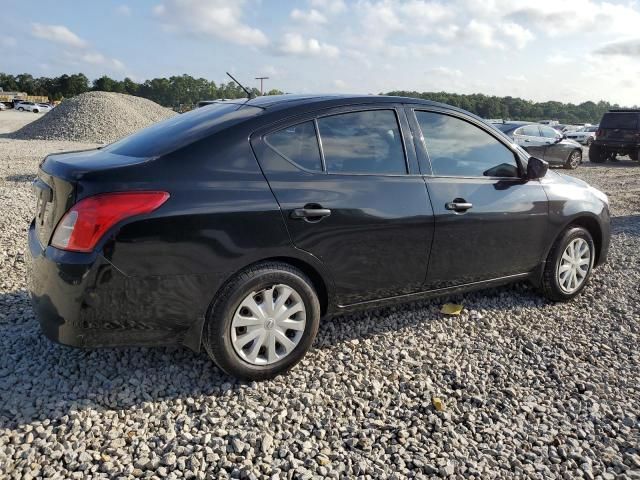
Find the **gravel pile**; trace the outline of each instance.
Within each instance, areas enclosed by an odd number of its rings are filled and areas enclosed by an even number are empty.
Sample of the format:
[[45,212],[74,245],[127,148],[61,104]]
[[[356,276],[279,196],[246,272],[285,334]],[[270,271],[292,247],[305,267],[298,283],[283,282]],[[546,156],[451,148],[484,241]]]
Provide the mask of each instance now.
[[88,142],[113,142],[151,124],[175,115],[173,111],[146,99],[118,93],[106,92],[89,92],[66,100],[47,114],[20,129],[12,135],[13,138],[30,140],[35,139],[62,140]]
[[[28,187],[37,163],[31,152],[66,147],[59,143],[0,141],[0,457],[0,478],[28,479],[36,476],[83,479],[124,477],[155,478],[367,478],[533,478],[640,479],[640,256],[640,209],[624,201],[624,190],[640,188],[639,164],[618,168],[582,166],[576,176],[592,176],[608,186],[615,213],[610,262],[596,272],[586,293],[570,304],[548,304],[524,284],[454,297],[466,307],[460,317],[445,317],[437,310],[446,299],[348,316],[323,323],[314,348],[288,376],[259,384],[238,382],[223,375],[205,356],[182,348],[77,350],[52,344],[41,335],[25,290],[25,235],[33,204]],[[613,189],[620,178],[637,177],[623,189]],[[441,400],[445,409],[436,411],[434,397]]]

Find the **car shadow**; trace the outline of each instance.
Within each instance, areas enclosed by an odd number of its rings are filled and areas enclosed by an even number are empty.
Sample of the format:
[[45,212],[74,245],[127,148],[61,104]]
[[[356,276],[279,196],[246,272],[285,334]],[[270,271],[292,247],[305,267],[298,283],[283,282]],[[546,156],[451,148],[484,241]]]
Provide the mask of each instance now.
[[[32,310],[28,294],[24,289],[16,292],[0,294],[3,316],[0,316],[0,343],[3,353],[0,359],[0,428],[13,428],[39,420],[58,419],[78,410],[91,410],[123,409],[139,406],[144,402],[155,402],[207,396],[244,395],[251,389],[251,383],[238,380],[225,374],[209,358],[203,350],[198,354],[182,346],[162,347],[127,347],[88,349],[71,348],[50,342],[42,333]],[[324,349],[355,340],[361,341],[404,328],[410,328],[441,318],[439,307],[447,301],[463,302],[467,305],[474,304],[474,298],[499,297],[509,291],[515,298],[514,309],[526,305],[541,305],[545,303],[524,283],[486,290],[479,293],[464,294],[341,316],[323,320],[313,347],[308,356],[310,361]],[[267,382],[267,389],[281,390],[288,381],[284,375]],[[382,317],[386,321],[374,322],[363,321],[363,316]],[[398,318],[403,312],[415,311],[415,316]]]
[[[252,395],[252,384],[234,379],[217,368],[204,351],[197,353],[183,347],[75,349],[50,342],[41,332],[32,310],[28,292],[23,289],[0,294],[0,428],[11,428],[47,419],[54,421],[80,410],[92,409],[97,411],[132,408],[148,408],[141,404],[190,398]],[[466,307],[459,321],[473,321],[473,308],[506,312],[530,308],[546,308],[552,304],[542,298],[530,284],[522,282],[506,286],[410,303],[327,319],[322,322],[313,348],[304,361],[324,361],[322,351],[347,342],[362,341],[403,329],[410,329],[441,320],[440,307],[446,302],[460,303]],[[640,214],[613,218],[613,233],[640,237]],[[265,383],[264,388],[278,396],[291,380],[286,374]],[[186,408],[198,408],[196,403],[185,402]],[[401,314],[412,311],[410,316]]]

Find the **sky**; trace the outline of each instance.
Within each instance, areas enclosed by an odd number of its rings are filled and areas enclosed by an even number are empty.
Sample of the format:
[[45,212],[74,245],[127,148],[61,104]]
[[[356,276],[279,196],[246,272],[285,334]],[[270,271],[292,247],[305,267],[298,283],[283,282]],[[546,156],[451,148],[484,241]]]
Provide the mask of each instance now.
[[120,79],[128,76],[136,81],[183,74],[226,83],[225,71],[229,71],[246,85],[260,87],[255,77],[268,76],[264,86],[292,93],[322,92],[377,93],[395,90],[437,91],[517,96],[536,101],[554,100],[574,103],[603,100],[628,106],[640,104],[640,1],[560,0],[308,0],[292,1],[260,0],[136,0],[114,1],[58,0],[54,2],[34,0],[1,0],[3,13],[14,20],[4,22],[0,31],[0,72],[44,76],[84,72],[91,80],[105,74]]

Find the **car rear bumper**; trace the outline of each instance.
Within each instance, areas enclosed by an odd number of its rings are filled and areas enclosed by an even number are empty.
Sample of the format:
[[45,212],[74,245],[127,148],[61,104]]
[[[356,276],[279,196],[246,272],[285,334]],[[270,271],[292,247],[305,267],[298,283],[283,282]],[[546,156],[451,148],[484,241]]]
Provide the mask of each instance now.
[[184,285],[185,281],[175,276],[168,278],[127,277],[99,253],[79,253],[63,251],[50,246],[43,248],[36,234],[34,221],[28,234],[29,252],[28,266],[29,272],[29,287],[34,311],[45,335],[54,342],[75,347],[130,346],[155,346],[173,344],[182,344],[197,351],[200,346],[200,336],[204,319],[201,306],[182,292],[176,282]]
[[621,151],[637,150],[640,149],[640,142],[636,142],[607,140],[597,140],[591,145],[594,145],[606,149]]

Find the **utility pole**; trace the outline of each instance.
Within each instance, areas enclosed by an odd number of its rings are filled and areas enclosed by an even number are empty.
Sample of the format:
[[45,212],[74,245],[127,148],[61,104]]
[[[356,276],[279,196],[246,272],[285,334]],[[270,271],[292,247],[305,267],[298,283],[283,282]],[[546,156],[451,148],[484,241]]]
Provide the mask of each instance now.
[[269,77],[263,76],[259,77],[255,77],[256,80],[260,80],[260,94],[262,97],[263,93],[263,81],[267,79],[269,79]]

